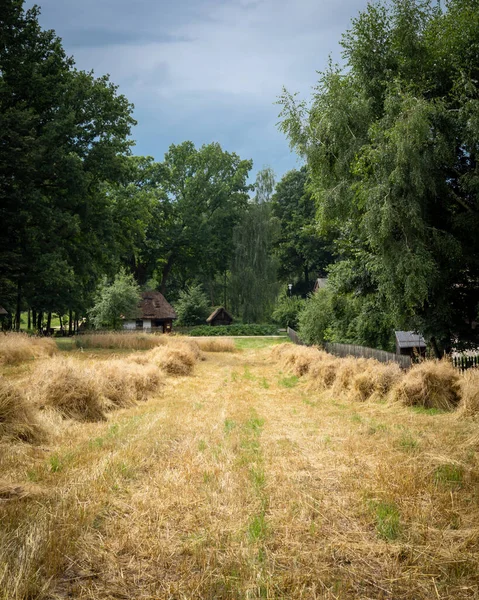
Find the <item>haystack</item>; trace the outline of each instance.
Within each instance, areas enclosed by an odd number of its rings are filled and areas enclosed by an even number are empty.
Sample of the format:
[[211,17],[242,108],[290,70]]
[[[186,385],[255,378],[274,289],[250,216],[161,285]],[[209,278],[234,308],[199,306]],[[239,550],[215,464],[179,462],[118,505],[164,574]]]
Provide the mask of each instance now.
[[205,352],[235,352],[236,348],[233,340],[225,338],[207,337],[205,338],[199,338],[196,342],[201,350]]
[[391,390],[391,399],[398,401],[405,405],[412,406],[421,406],[425,408],[436,408],[444,410],[452,410],[457,406],[460,400],[460,376],[448,361],[435,361],[429,360],[413,366]]
[[44,356],[51,356],[58,351],[55,341],[49,338],[36,338],[20,332],[10,332],[0,336],[0,363],[7,365],[13,365],[25,361]]
[[63,417],[70,418],[80,421],[97,421],[104,420],[105,416],[102,409],[102,401],[101,390],[97,380],[97,373],[93,370],[72,359],[53,358],[34,372],[35,389],[35,401],[39,407],[50,407],[59,412]]
[[7,439],[16,439],[32,443],[42,441],[45,436],[45,432],[38,422],[34,410],[21,390],[16,386],[0,377],[0,440]]
[[459,414],[466,417],[479,418],[479,370],[475,369],[469,369],[461,378],[461,399],[458,408]]

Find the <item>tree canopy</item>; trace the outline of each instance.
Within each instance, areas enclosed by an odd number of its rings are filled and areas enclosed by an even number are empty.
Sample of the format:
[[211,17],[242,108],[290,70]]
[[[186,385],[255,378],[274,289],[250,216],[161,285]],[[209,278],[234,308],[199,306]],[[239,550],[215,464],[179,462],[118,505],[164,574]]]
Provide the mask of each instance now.
[[345,68],[331,66],[322,75],[310,104],[299,102],[285,90],[281,100],[283,107],[281,128],[287,135],[292,146],[306,159],[321,227],[336,237],[336,253],[359,273],[364,272],[368,283],[367,291],[358,284],[350,291],[360,296],[374,294],[375,304],[397,328],[419,329],[430,338],[438,353],[456,343],[478,343],[475,325],[479,299],[479,239],[476,234],[479,223],[479,172],[477,162],[479,138],[479,13],[475,0],[449,0],[444,11],[428,0],[394,0],[389,4],[372,4],[356,18],[342,40]]

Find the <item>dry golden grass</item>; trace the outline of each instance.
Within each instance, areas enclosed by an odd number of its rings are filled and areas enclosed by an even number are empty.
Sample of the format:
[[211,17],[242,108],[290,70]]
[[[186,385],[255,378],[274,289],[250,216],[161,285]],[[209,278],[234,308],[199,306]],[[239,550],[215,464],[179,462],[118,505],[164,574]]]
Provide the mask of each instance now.
[[[214,353],[207,362],[195,364],[195,377],[169,378],[161,393],[147,402],[109,413],[107,422],[81,423],[60,420],[60,431],[47,448],[10,443],[7,453],[0,451],[0,469],[7,500],[1,504],[0,551],[0,600],[79,598],[93,600],[132,598],[155,600],[162,598],[231,600],[240,598],[277,600],[324,599],[468,600],[479,597],[479,496],[479,445],[476,422],[447,413],[416,412],[398,403],[351,402],[354,384],[340,394],[332,394],[330,389],[312,396],[307,390],[313,369],[326,360],[320,358],[293,387],[282,386],[284,365],[270,360],[269,350],[246,350],[240,353]],[[382,373],[374,387],[388,386],[398,373]],[[35,497],[24,492],[33,484],[42,492]]]
[[385,398],[395,384],[399,382],[403,374],[399,366],[394,363],[384,364],[374,360],[368,360],[367,366],[353,377],[350,389],[350,398],[357,401],[376,400],[380,400]]
[[185,342],[178,342],[174,344],[170,344],[164,347],[155,348],[147,353],[147,360],[163,370],[170,375],[190,375],[193,371],[194,366],[197,360],[195,355],[194,348],[189,344]]
[[168,344],[169,340],[169,336],[162,334],[148,334],[132,332],[111,332],[107,333],[101,333],[83,334],[75,338],[74,342],[77,347],[82,348],[96,348],[126,350],[146,350]]
[[34,408],[30,405],[22,390],[16,385],[7,381],[0,375],[0,440],[16,439],[28,442],[38,442],[45,438],[45,433],[38,421],[36,417]]
[[233,340],[226,338],[217,338],[213,337],[209,338],[198,338],[196,342],[201,350],[205,352],[235,352],[236,348]]
[[449,362],[431,360],[414,365],[398,382],[391,391],[391,398],[409,406],[418,406],[426,408],[435,408],[443,410],[452,410],[458,405],[460,398],[460,377],[458,373]]
[[66,359],[62,357],[55,357],[37,366],[32,378],[35,387],[32,391],[35,403],[40,408],[51,408],[57,411],[64,417],[82,421],[100,421],[105,419],[102,403],[101,390],[96,372],[87,366],[73,359]]
[[32,337],[24,333],[9,332],[9,333],[0,334],[0,364],[9,365],[13,365],[25,361],[31,360],[38,357],[51,356],[57,352],[57,347],[55,341],[49,338]]
[[479,417],[479,370],[471,369],[466,371],[461,380],[461,400],[458,409],[460,415],[475,418]]

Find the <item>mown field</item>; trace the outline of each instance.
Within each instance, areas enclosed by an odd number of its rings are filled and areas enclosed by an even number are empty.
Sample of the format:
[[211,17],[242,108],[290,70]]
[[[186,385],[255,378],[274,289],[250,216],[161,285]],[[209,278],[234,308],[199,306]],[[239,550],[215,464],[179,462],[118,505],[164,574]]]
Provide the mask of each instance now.
[[[431,383],[417,377],[410,384],[429,399],[422,406],[408,406],[401,394],[410,389],[393,369],[378,376],[368,395],[364,393],[365,373],[373,367],[360,362],[356,375],[345,376],[345,363],[330,363],[310,350],[298,350],[289,345],[272,348],[274,338],[206,347],[196,353],[185,346],[152,348],[85,348],[49,355],[36,350],[36,358],[3,363],[1,383],[21,390],[38,432],[23,441],[5,411],[5,392],[0,398],[0,592],[1,600],[66,599],[315,599],[479,599],[479,432],[469,380],[467,408],[463,396],[457,410],[429,409]],[[100,414],[90,420],[66,414],[62,402],[55,403],[46,393],[66,359],[70,368],[62,378],[86,373],[103,390],[98,398]],[[139,390],[133,380],[143,368],[160,373],[157,387],[124,403],[118,402]],[[102,385],[113,364],[131,374],[126,395]],[[182,352],[196,354],[190,370],[180,373],[164,366]],[[467,389],[459,379],[455,390]],[[50,372],[46,383],[40,374]]]

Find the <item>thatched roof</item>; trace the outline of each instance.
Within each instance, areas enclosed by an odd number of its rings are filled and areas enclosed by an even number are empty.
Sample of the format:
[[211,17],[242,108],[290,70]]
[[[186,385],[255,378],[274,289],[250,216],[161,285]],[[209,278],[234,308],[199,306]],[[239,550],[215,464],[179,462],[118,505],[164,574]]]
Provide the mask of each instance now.
[[1,306],[0,307],[0,316],[3,316],[8,314],[8,311],[6,310]]
[[218,307],[206,320],[208,323],[212,321],[223,311],[225,316],[229,317],[233,321],[233,317],[228,313],[224,307]]
[[144,319],[176,319],[177,317],[176,312],[160,292],[154,291],[141,292],[142,299],[139,305],[140,316],[137,318]]

